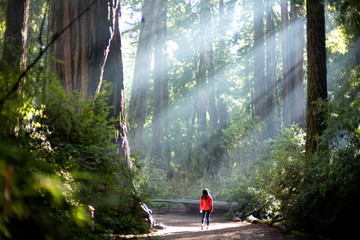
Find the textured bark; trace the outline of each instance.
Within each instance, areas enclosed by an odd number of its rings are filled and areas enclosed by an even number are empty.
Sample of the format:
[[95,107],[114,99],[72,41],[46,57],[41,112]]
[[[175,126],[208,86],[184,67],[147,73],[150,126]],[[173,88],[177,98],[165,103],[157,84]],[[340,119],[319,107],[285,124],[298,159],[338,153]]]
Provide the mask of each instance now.
[[326,76],[327,72],[326,67],[325,29],[324,0],[308,0],[306,5],[307,11],[307,45],[308,63],[307,100],[307,104],[306,127],[307,131],[306,138],[306,155],[308,156],[314,153],[321,151],[316,137],[321,136],[326,127],[324,123],[325,118],[325,114],[319,110],[320,108],[316,101],[321,100],[327,100],[327,85]]
[[50,49],[54,57],[57,61],[51,61],[51,68],[58,74],[67,93],[72,93],[77,90],[83,98],[93,96],[99,81],[101,62],[103,51],[107,47],[108,41],[102,37],[107,36],[105,27],[101,27],[102,24],[106,24],[108,7],[107,5],[108,1],[102,1],[96,0],[92,2],[76,0],[51,0],[50,5],[49,24],[50,36],[57,34],[63,29],[67,27],[83,10],[91,6],[86,12],[63,33]]
[[113,107],[110,117],[118,118],[117,129],[117,138],[119,155],[125,159],[128,168],[131,168],[130,151],[127,136],[127,131],[125,115],[125,102],[124,87],[123,68],[121,52],[121,38],[119,25],[120,17],[120,0],[95,0],[90,2],[78,0],[51,0],[50,4],[49,27],[51,34],[56,36],[66,28],[67,28],[52,46],[53,57],[61,61],[55,61],[51,62],[51,67],[58,75],[67,93],[72,93],[77,90],[83,98],[97,97],[103,86],[103,79],[112,84],[112,93],[108,104]]
[[151,59],[153,51],[154,39],[155,32],[153,15],[154,9],[154,1],[145,1],[142,9],[143,13],[140,31],[135,63],[134,77],[132,85],[129,108],[129,125],[132,139],[134,139],[134,147],[136,151],[141,151],[143,147],[143,130],[145,122],[146,112],[147,93],[150,76]]
[[6,18],[6,27],[4,35],[4,42],[2,54],[2,60],[8,64],[8,66],[18,68],[18,72],[26,68],[27,52],[28,21],[29,17],[30,0],[9,0],[8,2]]
[[254,53],[255,51],[254,60],[254,94],[255,99],[254,106],[255,116],[259,116],[261,120],[265,120],[266,110],[266,91],[265,68],[265,56],[264,33],[264,7],[263,0],[254,0]]
[[119,155],[124,158],[130,170],[132,167],[132,163],[130,157],[130,148],[127,135],[127,130],[125,108],[125,90],[123,70],[122,52],[121,48],[122,44],[121,42],[120,19],[120,0],[113,0],[109,8],[107,24],[110,28],[108,35],[108,47],[103,51],[102,70],[101,68],[100,82],[97,89],[97,94],[100,90],[102,81],[104,79],[112,83],[113,89],[109,101],[109,105],[114,107],[113,108],[109,116],[119,120],[116,126],[118,131],[118,135],[117,138]]

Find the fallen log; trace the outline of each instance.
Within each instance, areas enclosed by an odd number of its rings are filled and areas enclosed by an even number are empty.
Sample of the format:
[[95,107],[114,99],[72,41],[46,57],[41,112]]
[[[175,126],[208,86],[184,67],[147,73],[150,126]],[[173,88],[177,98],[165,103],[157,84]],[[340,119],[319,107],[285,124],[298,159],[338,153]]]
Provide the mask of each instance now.
[[243,220],[247,219],[248,217],[253,215],[255,213],[259,211],[263,208],[270,203],[273,203],[274,201],[271,202],[271,200],[266,201],[263,205],[262,204],[259,208],[255,209],[252,211],[246,214],[243,213],[247,210],[246,209],[242,212],[240,216],[237,217]]

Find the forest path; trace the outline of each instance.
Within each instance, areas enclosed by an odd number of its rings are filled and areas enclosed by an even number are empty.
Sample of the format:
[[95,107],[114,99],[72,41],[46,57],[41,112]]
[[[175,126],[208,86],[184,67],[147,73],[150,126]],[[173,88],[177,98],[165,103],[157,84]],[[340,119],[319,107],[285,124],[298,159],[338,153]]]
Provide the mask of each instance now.
[[247,239],[276,240],[294,240],[295,238],[285,235],[276,228],[263,224],[253,224],[245,222],[233,222],[225,219],[220,215],[215,213],[211,215],[211,220],[209,230],[200,231],[201,221],[201,214],[192,214],[181,212],[168,212],[162,214],[156,213],[153,215],[158,224],[166,225],[166,229],[157,231],[151,235],[158,239],[184,239],[188,240],[209,239],[219,239],[223,240],[236,239],[249,240]]

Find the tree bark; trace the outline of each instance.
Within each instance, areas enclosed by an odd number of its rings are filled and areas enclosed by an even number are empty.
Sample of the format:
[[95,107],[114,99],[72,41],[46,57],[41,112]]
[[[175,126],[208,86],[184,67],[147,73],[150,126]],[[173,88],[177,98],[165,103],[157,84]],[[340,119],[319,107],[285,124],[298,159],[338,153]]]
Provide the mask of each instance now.
[[325,117],[325,113],[321,109],[317,101],[322,100],[326,101],[327,97],[327,83],[326,76],[327,78],[326,60],[325,33],[324,1],[324,0],[308,0],[306,4],[307,12],[307,46],[308,62],[307,101],[306,130],[307,128],[305,151],[306,156],[310,156],[311,154],[318,153],[322,151],[317,140],[317,137],[321,136],[323,132],[326,128],[326,124],[324,123]]
[[57,73],[67,93],[79,92],[82,98],[94,96],[96,89],[98,85],[101,67],[101,60],[103,55],[103,51],[107,46],[108,42],[100,37],[107,35],[107,29],[98,27],[107,20],[107,12],[108,10],[107,1],[102,1],[96,0],[92,2],[76,0],[50,0],[50,7],[49,22],[50,36],[56,35],[66,27],[85,9],[91,6],[86,12],[59,37],[50,50],[53,54],[53,59],[50,63],[52,70]]
[[127,131],[125,115],[125,101],[124,88],[123,67],[121,51],[121,38],[119,25],[120,17],[120,0],[110,0],[106,1],[94,0],[90,2],[78,0],[50,0],[49,28],[51,31],[51,35],[57,36],[65,28],[69,28],[52,44],[52,51],[56,59],[62,62],[56,61],[51,62],[51,67],[58,75],[67,93],[72,94],[75,90],[79,92],[81,97],[86,98],[90,98],[94,96],[95,99],[103,87],[103,79],[112,84],[112,92],[109,101],[109,105],[114,107],[109,115],[118,119],[117,127],[117,138],[119,155],[124,158],[129,169],[131,168],[130,151],[127,136]]
[[[110,28],[107,47],[104,51],[104,56],[102,62],[103,69],[100,69],[104,76],[100,76],[100,83],[102,83],[102,77],[111,83],[112,83],[113,89],[109,101],[109,105],[114,107],[111,112],[109,116],[119,120],[116,125],[117,133],[118,153],[126,162],[128,168],[132,169],[132,163],[130,157],[130,148],[127,135],[126,115],[125,106],[125,90],[123,70],[121,34],[120,27],[120,0],[115,0],[110,4],[109,13],[110,18],[108,19],[107,24]],[[97,93],[100,91],[101,85],[99,84],[97,91]]]
[[134,139],[134,149],[141,152],[143,148],[143,130],[145,122],[146,112],[147,93],[150,76],[150,72],[152,53],[153,53],[155,29],[154,28],[154,21],[153,17],[154,13],[154,1],[144,1],[144,4],[142,8],[143,16],[142,15],[141,25],[135,63],[134,77],[132,85],[129,108],[129,125],[132,139]]
[[[14,67],[18,69],[18,74],[26,68],[27,54],[28,23],[29,16],[30,0],[9,0],[8,3],[6,17],[6,27],[4,35],[4,42],[2,54],[2,60],[7,63],[10,68]],[[6,71],[6,68],[2,69]]]

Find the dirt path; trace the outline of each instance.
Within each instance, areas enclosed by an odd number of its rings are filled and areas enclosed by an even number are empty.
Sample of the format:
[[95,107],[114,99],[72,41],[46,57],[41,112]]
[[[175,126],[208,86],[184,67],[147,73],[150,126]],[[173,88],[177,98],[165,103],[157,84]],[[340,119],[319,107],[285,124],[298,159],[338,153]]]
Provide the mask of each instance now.
[[219,239],[223,240],[236,239],[246,240],[250,239],[253,240],[257,239],[268,240],[293,240],[295,239],[282,233],[276,228],[268,226],[264,224],[252,224],[245,222],[233,222],[226,220],[221,216],[214,214],[212,215],[209,230],[200,231],[201,219],[200,214],[189,214],[182,212],[173,212],[171,213],[162,213],[164,214],[155,213],[154,218],[157,222],[166,226],[166,229],[157,231],[151,235],[157,239],[185,239],[189,240],[208,239]]

